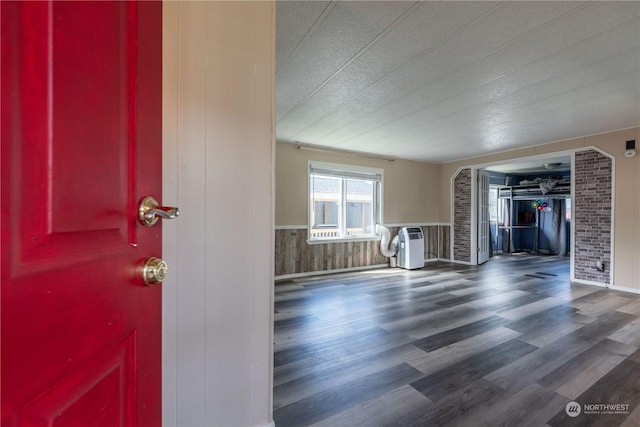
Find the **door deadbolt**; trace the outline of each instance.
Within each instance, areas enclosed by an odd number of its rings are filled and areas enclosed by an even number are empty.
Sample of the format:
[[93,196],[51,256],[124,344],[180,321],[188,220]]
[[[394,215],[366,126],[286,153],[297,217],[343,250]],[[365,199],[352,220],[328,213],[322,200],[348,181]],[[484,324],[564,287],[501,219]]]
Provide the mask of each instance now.
[[163,281],[166,277],[168,271],[168,267],[167,263],[163,260],[155,257],[149,257],[144,263],[141,270],[141,276],[144,282],[148,286],[152,286]]

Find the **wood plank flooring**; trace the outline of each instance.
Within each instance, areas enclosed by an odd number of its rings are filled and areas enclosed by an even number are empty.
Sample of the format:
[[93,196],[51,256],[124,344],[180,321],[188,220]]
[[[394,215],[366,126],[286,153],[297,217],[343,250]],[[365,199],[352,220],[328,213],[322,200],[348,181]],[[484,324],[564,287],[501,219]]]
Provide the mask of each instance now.
[[[569,283],[569,259],[550,256],[513,255],[494,257],[482,267],[438,262],[419,270],[384,269],[276,282],[275,290],[274,419],[277,427],[298,426],[586,426],[640,426],[640,295],[618,292],[603,288]],[[566,413],[568,402],[580,403],[581,414]],[[614,409],[602,405],[620,405]]]

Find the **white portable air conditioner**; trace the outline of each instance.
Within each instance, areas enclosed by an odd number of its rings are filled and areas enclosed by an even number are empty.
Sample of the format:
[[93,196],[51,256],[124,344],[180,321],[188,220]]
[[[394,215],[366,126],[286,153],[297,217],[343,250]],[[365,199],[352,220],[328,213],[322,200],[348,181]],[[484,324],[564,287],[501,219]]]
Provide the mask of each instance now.
[[398,266],[405,269],[416,269],[424,267],[425,252],[424,249],[424,237],[420,227],[403,227],[398,234]]

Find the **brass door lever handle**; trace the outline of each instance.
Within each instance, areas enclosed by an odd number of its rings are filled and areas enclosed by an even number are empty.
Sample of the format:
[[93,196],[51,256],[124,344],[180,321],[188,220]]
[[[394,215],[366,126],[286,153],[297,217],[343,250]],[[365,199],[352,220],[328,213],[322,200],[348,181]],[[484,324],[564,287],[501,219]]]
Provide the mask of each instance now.
[[170,207],[160,206],[156,200],[152,196],[147,196],[140,202],[138,218],[141,223],[146,226],[153,226],[160,218],[165,219],[175,219],[179,214],[179,209],[176,207]]

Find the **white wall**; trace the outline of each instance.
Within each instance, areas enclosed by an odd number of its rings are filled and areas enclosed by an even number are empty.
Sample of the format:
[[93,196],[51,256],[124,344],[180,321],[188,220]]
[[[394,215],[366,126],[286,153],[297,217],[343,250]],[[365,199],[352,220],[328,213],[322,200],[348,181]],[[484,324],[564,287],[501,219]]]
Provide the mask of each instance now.
[[164,259],[169,263],[169,276],[163,285],[163,425],[168,426],[263,426],[272,424],[272,393],[274,170],[273,99],[274,95],[275,9],[273,2],[165,2],[163,30],[163,131],[164,203],[180,207],[179,219],[163,224]]
[[339,163],[384,169],[383,197],[383,221],[387,224],[420,224],[438,222],[439,212],[438,206],[440,187],[440,165],[399,159],[392,162],[347,155],[343,152],[323,152],[300,150],[293,144],[278,142],[276,146],[276,226],[306,225],[308,221],[307,216],[307,190],[308,161],[320,161],[334,163]]

